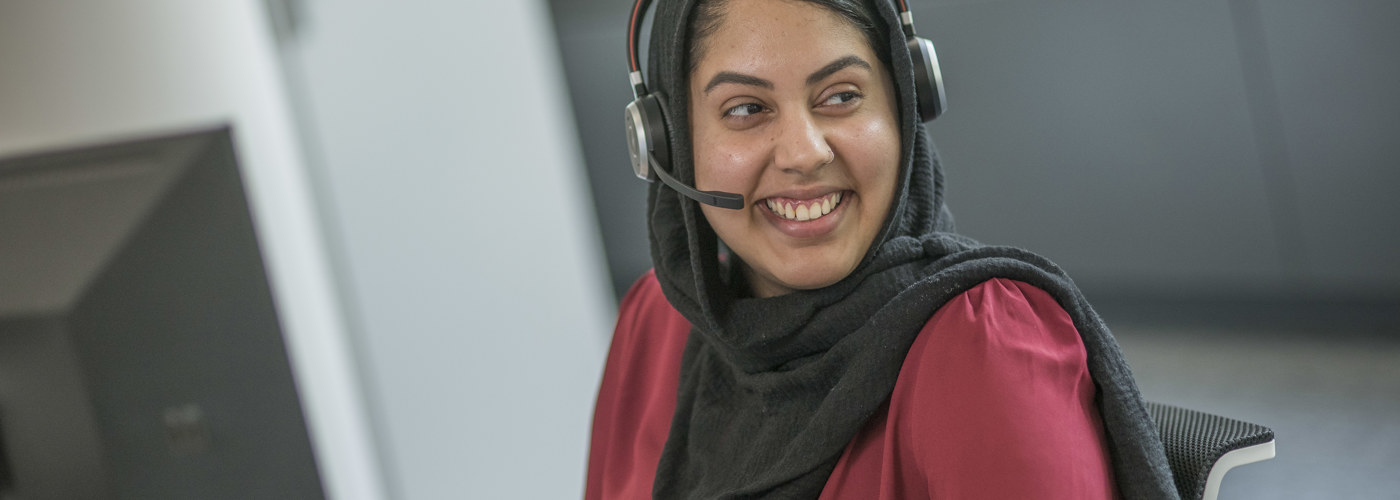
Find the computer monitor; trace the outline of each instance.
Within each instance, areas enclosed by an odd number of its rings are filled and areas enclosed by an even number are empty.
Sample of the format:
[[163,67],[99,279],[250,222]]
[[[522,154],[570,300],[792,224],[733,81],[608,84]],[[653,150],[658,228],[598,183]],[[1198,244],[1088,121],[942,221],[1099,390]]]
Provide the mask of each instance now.
[[214,128],[160,137],[0,159],[0,447],[0,499],[174,499],[325,498],[240,174],[230,128]]

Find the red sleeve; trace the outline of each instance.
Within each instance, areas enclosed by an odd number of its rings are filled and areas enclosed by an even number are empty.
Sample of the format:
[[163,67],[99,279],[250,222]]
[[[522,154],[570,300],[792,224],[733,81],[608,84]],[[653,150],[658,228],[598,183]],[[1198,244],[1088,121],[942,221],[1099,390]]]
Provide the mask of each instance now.
[[675,402],[681,356],[690,330],[689,323],[667,302],[653,273],[649,272],[634,284],[621,303],[618,320],[603,375],[595,408],[585,495],[587,500],[650,499],[657,463],[668,433]]
[[1088,372],[1082,340],[1067,313],[1046,292],[1022,282],[994,278],[953,299],[934,314],[909,350],[885,413],[877,415],[848,448],[827,486],[824,498],[1090,499],[1114,499],[1116,493],[1102,425],[1094,401],[1096,390]]

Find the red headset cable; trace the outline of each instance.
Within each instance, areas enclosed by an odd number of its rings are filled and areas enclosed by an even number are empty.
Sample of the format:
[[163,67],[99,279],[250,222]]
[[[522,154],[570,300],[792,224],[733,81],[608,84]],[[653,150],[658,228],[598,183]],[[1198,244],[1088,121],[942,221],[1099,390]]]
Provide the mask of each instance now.
[[645,0],[637,0],[629,21],[628,51],[629,65],[629,75],[634,91],[634,97],[639,98],[647,93],[645,85],[640,73],[640,65],[637,59],[637,44],[639,37],[639,26],[645,8],[649,2]]

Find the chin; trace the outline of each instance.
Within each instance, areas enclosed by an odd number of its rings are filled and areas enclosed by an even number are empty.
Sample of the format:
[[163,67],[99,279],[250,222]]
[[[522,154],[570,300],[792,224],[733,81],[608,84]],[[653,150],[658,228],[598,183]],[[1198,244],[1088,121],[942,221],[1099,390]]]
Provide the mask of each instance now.
[[[762,272],[754,271],[754,275],[750,277],[751,285],[755,288],[755,292],[767,296],[784,294],[799,290],[813,290],[822,288],[835,284],[847,276],[850,272],[833,272],[839,267],[832,265],[810,265],[800,268],[775,270],[778,272]],[[763,294],[764,287],[771,293]]]
[[809,290],[822,288],[836,283],[846,276],[846,274],[836,274],[827,272],[822,274],[806,275],[795,278],[792,283],[794,289]]

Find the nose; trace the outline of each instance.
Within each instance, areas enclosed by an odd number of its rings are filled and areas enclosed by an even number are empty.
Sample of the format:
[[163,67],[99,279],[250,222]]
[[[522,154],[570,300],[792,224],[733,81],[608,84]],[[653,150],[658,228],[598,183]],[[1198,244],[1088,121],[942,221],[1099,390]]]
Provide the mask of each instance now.
[[775,165],[785,172],[807,175],[813,172],[834,160],[834,153],[825,137],[825,132],[812,114],[807,112],[790,113],[782,118],[775,133]]

